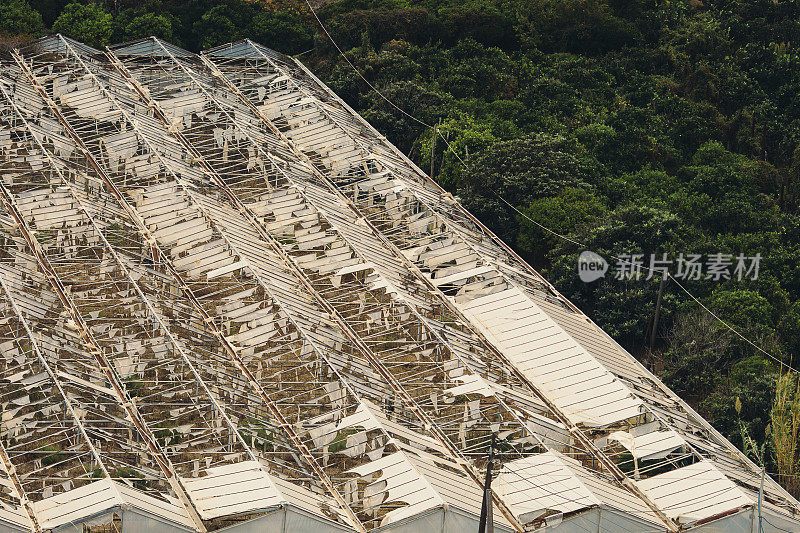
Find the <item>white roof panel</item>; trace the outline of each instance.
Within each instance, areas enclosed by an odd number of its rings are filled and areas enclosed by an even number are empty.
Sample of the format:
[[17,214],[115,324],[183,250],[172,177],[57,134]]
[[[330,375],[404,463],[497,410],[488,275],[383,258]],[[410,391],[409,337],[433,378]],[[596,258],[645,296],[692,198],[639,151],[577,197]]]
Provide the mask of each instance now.
[[244,461],[205,470],[205,476],[196,478],[182,477],[181,481],[201,517],[207,519],[243,512],[265,509],[281,505],[285,500],[258,462],[251,461]]
[[406,505],[386,514],[381,523],[384,526],[440,506],[445,503],[428,481],[422,478],[405,456],[403,452],[396,452],[364,465],[349,470],[361,476],[366,476],[370,474],[380,474],[377,478],[364,489],[365,498],[373,499],[375,503],[395,501]]
[[17,527],[21,530],[28,530],[32,529],[29,517],[21,508],[12,508],[9,506],[0,506],[0,523],[5,522],[13,525]]
[[599,505],[599,501],[586,487],[565,465],[554,452],[546,452],[506,463],[492,484],[493,490],[510,505],[511,510],[523,523],[527,523],[551,511],[566,513]]
[[31,504],[41,528],[46,529],[52,529],[73,522],[79,523],[87,517],[107,511],[124,503],[119,494],[115,489],[112,480],[103,479],[75,489],[40,500]]
[[503,291],[456,304],[472,323],[532,381],[575,424],[602,427],[639,415],[644,405],[630,391],[546,314],[527,296],[515,287]]
[[637,497],[630,491],[618,485],[614,484],[608,479],[603,477],[599,474],[591,471],[584,467],[576,460],[562,454],[557,454],[565,465],[598,499],[602,504],[632,515],[652,523],[660,531],[664,526],[654,510],[649,507],[643,500]]
[[708,461],[701,461],[690,465],[635,482],[638,487],[665,513],[682,524],[690,524],[700,520],[704,520],[755,503]]
[[662,459],[670,453],[686,443],[678,434],[671,430],[665,431],[655,431],[641,435],[635,436],[630,433],[623,431],[612,432],[607,439],[618,442],[628,450],[635,458],[643,460]]
[[170,502],[157,499],[150,496],[121,483],[115,483],[115,487],[126,504],[151,514],[165,519],[173,523],[181,525],[193,530],[196,526],[189,517],[185,508],[178,501]]

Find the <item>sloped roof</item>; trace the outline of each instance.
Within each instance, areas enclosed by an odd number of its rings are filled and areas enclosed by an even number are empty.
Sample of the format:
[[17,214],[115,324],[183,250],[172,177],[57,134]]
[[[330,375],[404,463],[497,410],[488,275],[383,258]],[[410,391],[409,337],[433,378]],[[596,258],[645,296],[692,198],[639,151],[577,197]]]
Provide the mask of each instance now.
[[[549,525],[570,532],[596,516],[598,530],[666,531],[697,526],[753,509],[760,480],[759,469],[619,346],[297,61],[245,39],[196,55],[152,37],[100,51],[55,35],[15,52],[0,64],[0,394],[3,404],[0,455],[0,521],[16,529],[50,529],[69,523],[104,524],[134,510],[176,529],[214,530],[237,524],[267,524],[271,514],[293,509],[320,530],[389,531],[441,513],[441,531],[478,518],[490,436],[498,435],[494,518],[499,532]],[[764,509],[793,523],[800,504],[767,477]]]

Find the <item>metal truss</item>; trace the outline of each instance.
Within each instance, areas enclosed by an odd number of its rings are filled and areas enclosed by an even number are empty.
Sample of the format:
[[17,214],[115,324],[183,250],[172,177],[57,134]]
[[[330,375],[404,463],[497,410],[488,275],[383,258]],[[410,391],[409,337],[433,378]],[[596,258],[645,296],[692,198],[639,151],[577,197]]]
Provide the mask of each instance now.
[[[366,503],[370,498],[357,498],[353,493],[359,485],[358,478],[353,477],[354,472],[383,456],[394,461],[393,470],[399,475],[398,480],[408,484],[408,477],[415,475],[409,465],[398,470],[403,461],[399,460],[394,446],[390,443],[387,435],[374,435],[381,430],[374,423],[364,419],[363,413],[359,415],[359,409],[364,410],[362,405],[354,411],[352,403],[348,404],[346,409],[338,409],[333,412],[319,411],[320,396],[336,398],[334,405],[345,404],[346,392],[341,383],[327,381],[318,384],[310,392],[317,395],[307,399],[297,395],[289,396],[282,390],[287,380],[285,374],[297,373],[306,365],[314,367],[321,366],[320,361],[298,361],[296,355],[293,361],[283,361],[282,373],[264,376],[263,382],[273,388],[278,387],[282,392],[274,392],[281,396],[283,410],[289,410],[299,418],[302,411],[304,417],[311,415],[308,423],[302,424],[309,427],[314,420],[317,427],[307,428],[306,441],[315,443],[315,452],[325,464],[327,471],[338,472],[343,478],[339,483],[348,485],[353,508],[360,508],[360,512],[371,517],[364,522],[376,522],[390,511],[405,506],[396,502],[389,502],[383,509],[373,504],[366,508]],[[219,301],[227,295],[238,296],[245,293],[255,293],[260,287],[253,286],[253,281],[241,276],[234,292],[217,278],[230,275],[236,277],[236,272],[247,268],[246,263],[238,264],[234,262],[220,266],[210,257],[204,266],[202,259],[197,259],[203,251],[199,242],[196,247],[186,246],[188,261],[181,261],[181,265],[192,264],[193,268],[178,273],[179,268],[173,267],[163,251],[159,259],[162,264],[170,268],[177,279],[194,270],[192,277],[181,283],[181,289],[184,293],[209,294],[208,302],[213,297],[214,305],[208,305],[209,310],[219,307]],[[158,218],[158,224],[163,224],[173,229],[180,226],[190,228],[186,221],[202,219],[199,215],[188,217],[187,213],[190,209],[190,196],[187,190],[178,185],[179,180],[172,184],[155,184],[136,191],[142,194],[134,195],[138,200],[137,210],[142,216],[144,226],[138,229],[146,242],[156,243],[159,238],[159,233],[154,216]],[[227,314],[213,317],[207,314],[203,316],[205,323],[214,328],[213,318],[226,319],[226,330],[236,326],[238,321],[231,323],[229,315],[242,316],[241,310],[247,310],[247,316],[258,315],[261,322],[270,327],[267,331],[254,331],[259,329],[264,330],[262,325],[247,331],[232,335],[231,339],[240,338],[244,341],[252,339],[252,343],[240,342],[242,351],[246,353],[252,345],[257,345],[260,349],[266,345],[264,336],[273,337],[275,328],[274,324],[276,319],[281,320],[276,314],[259,313],[258,306],[233,299],[226,307]],[[342,454],[329,454],[328,450],[331,439],[335,445],[350,444],[352,435],[356,448],[361,453],[355,453],[351,450],[345,450],[344,459]],[[299,384],[313,384],[312,375],[299,375],[291,381]],[[174,219],[164,216],[166,211],[175,206],[180,206],[180,219]],[[201,310],[206,303],[202,301],[203,296],[192,296],[188,299],[193,303],[196,309]],[[135,121],[130,121],[141,141],[148,143],[147,139],[135,125]],[[101,168],[104,164],[90,153],[86,156],[94,159],[93,168]],[[424,482],[419,481],[407,487],[418,491],[421,482],[424,487]],[[274,357],[275,348],[258,355]],[[258,361],[258,374],[262,375],[264,371],[261,366],[262,361]],[[117,211],[114,224],[119,225],[121,216]],[[283,345],[287,342],[287,338],[278,339],[278,344]],[[338,469],[332,464],[338,459],[342,464]],[[230,253],[225,257],[231,258],[235,255],[232,247]],[[110,93],[100,84],[101,89],[111,98]],[[362,425],[366,426],[368,431],[356,429]],[[253,320],[244,320],[245,325],[252,324]],[[150,233],[148,226],[154,228],[155,233]],[[174,242],[168,241],[164,245],[174,245]],[[235,354],[228,353],[229,357],[239,357]],[[124,213],[129,210],[123,208],[118,210]],[[225,341],[225,336],[218,336],[221,341]],[[342,425],[344,421],[349,421],[350,425]],[[204,228],[199,228],[197,233],[202,233]],[[107,175],[102,178],[108,180],[112,179]],[[310,350],[298,349],[298,353]],[[133,258],[138,263],[142,258]],[[167,173],[175,174],[168,168]],[[124,107],[119,109],[125,114]],[[214,242],[213,235],[208,236]],[[100,83],[95,76],[95,83]],[[181,191],[186,195],[181,198]],[[393,487],[391,492],[397,492]],[[202,278],[203,273],[207,279]]]
[[[345,313],[349,312],[351,322],[360,320],[353,314],[354,302],[348,297],[341,298],[344,295],[350,295],[353,291],[353,287],[347,287],[331,283],[331,288],[335,290],[336,295],[332,296],[329,289],[324,289],[320,291],[314,287],[309,287],[312,291],[320,296],[323,300],[322,305],[328,305],[333,309],[329,309],[333,315],[339,314],[340,317],[345,317]],[[384,345],[386,336],[396,335],[403,330],[407,331],[420,326],[426,327],[421,318],[417,315],[414,317],[419,321],[410,327],[398,326],[390,326],[385,330],[379,330],[376,332],[369,331],[369,316],[370,312],[374,313],[377,306],[373,309],[369,308],[366,302],[368,295],[359,305],[358,315],[367,317],[367,321],[356,322],[356,326],[365,329],[364,324],[367,324],[366,329],[366,335],[362,332],[355,331],[351,332],[351,338],[355,338],[355,342],[364,342],[360,340],[366,338],[367,342],[373,338],[381,338]],[[258,147],[262,144],[255,140],[252,136],[260,133],[249,133],[236,119],[233,115],[245,117],[246,110],[238,110],[227,112],[225,106],[218,103],[219,98],[211,95],[210,84],[205,85],[198,81],[196,71],[183,67],[182,71],[185,76],[190,79],[198,91],[203,91],[209,98],[217,104],[217,112],[227,115],[231,123],[231,129],[239,128],[243,135],[247,137],[252,146]],[[423,344],[410,349],[412,339],[399,337],[400,343],[406,346],[405,353],[393,354],[394,359],[409,354],[413,351],[426,355],[437,355],[435,352],[442,350],[449,350],[446,343],[439,337],[432,339],[434,341],[427,345]],[[163,96],[156,92],[156,87],[147,84],[147,80],[151,79],[156,80],[160,80],[166,77],[166,72],[161,72],[157,74],[153,75],[150,70],[145,73],[140,73],[137,81],[145,86],[146,91],[142,90],[139,91],[142,96],[146,95],[155,96],[156,106],[160,97],[166,101],[167,95]],[[343,263],[339,264],[339,268],[350,269],[354,273],[370,269],[369,267],[361,268],[356,265],[366,265],[362,258],[358,257],[353,249],[352,251],[345,250],[339,250],[340,257],[344,253],[345,256],[351,257],[349,260],[352,264]],[[388,377],[396,379],[395,389],[401,391],[401,395],[409,385],[413,386],[413,381],[410,381],[412,377],[424,375],[425,370],[415,369],[413,374],[408,373]],[[288,208],[297,207],[301,211],[309,209],[296,204],[302,203],[305,198],[298,198],[304,194],[291,193],[287,194],[281,191],[275,193],[285,205],[280,207]],[[213,143],[220,144],[218,138],[212,139],[206,138],[195,141],[195,145],[199,145],[198,153],[204,147],[209,148],[208,153],[212,154],[209,158],[217,158],[205,164],[209,166],[214,164],[218,157],[213,151],[215,147]],[[335,244],[338,238],[331,236],[324,236],[318,236],[322,246],[333,245],[330,247],[337,248]],[[164,48],[161,54],[164,58],[172,59],[172,67],[182,67],[181,62],[165,48]],[[375,360],[380,361],[380,357],[384,355],[380,352],[376,355],[375,350],[367,345],[365,351],[375,366]],[[201,131],[202,125],[196,126],[193,123],[193,127],[181,130],[180,135],[185,138],[193,135],[195,131]],[[408,403],[411,405],[420,404],[424,405],[430,401],[427,397],[430,393],[426,391],[422,396],[426,396],[423,402],[417,398],[412,397],[406,400],[415,403]],[[235,190],[238,194],[243,188],[244,192],[242,198],[246,201],[254,200],[248,195],[250,191],[248,187],[244,187]],[[406,320],[415,314],[415,310],[404,305],[402,306],[408,310],[398,314],[402,315],[404,313],[409,315]],[[219,175],[224,175],[230,172],[229,168],[233,165],[222,165]],[[466,447],[466,453],[475,455],[475,451],[470,450],[462,435],[462,447]],[[249,181],[240,173],[235,176],[234,180],[243,180],[245,184]],[[337,283],[341,284],[341,276],[335,276],[340,270],[336,272],[325,272],[332,275],[338,279]],[[481,443],[474,448],[478,450],[482,449],[485,450],[485,443]],[[265,204],[264,195],[260,193],[258,202]],[[227,185],[218,177],[217,185],[224,187]],[[324,280],[309,278],[312,282],[316,281],[318,287]],[[269,158],[270,154],[263,149],[259,148],[265,157]],[[377,299],[378,305],[385,306],[387,302]],[[227,163],[223,147],[222,162]],[[216,124],[224,124],[218,115]],[[425,332],[433,337],[436,337],[435,333],[431,334],[431,330]],[[191,141],[186,141],[187,148],[191,148]],[[300,271],[300,275],[309,276],[309,273]],[[346,322],[343,327],[346,331],[350,326]],[[448,360],[452,355],[451,351],[449,354],[443,357]],[[159,65],[165,71],[170,66]],[[270,142],[263,142],[263,146],[270,146]],[[350,308],[346,311],[339,311],[336,306],[340,309]],[[317,209],[313,204],[310,204],[310,209]],[[455,440],[452,436],[448,439],[451,443]],[[196,120],[193,115],[190,120],[194,123]],[[119,60],[115,57],[115,62],[119,65]],[[182,96],[173,97],[176,99],[186,97]],[[382,366],[386,364],[381,362],[377,364]],[[199,160],[198,156],[203,157],[199,154],[194,158]],[[235,187],[239,182],[233,181]],[[172,103],[169,103],[169,108],[172,109]],[[385,347],[381,346],[385,352],[387,351]],[[350,247],[345,241],[344,245]],[[265,136],[263,132],[259,135]],[[300,250],[307,250],[301,247]],[[459,360],[458,364],[463,364]],[[409,365],[405,361],[404,365]],[[136,70],[133,75],[136,76]],[[124,69],[123,65],[120,69]],[[174,89],[174,85],[170,88]],[[226,101],[226,105],[230,105]],[[281,242],[279,238],[277,242]]]
[[[401,165],[406,171],[399,169],[395,161],[386,162],[364,128],[353,128],[355,114],[342,102],[326,102],[320,90],[298,81],[299,77],[263,48],[248,40],[203,53],[203,62],[228,83],[230,89],[247,101],[253,110],[269,123],[271,114],[284,122],[282,130],[300,147],[294,151],[300,157],[308,153],[317,160],[316,169],[326,169],[322,181],[336,184],[340,195],[373,231],[383,244],[396,251],[399,258],[414,261],[409,268],[431,292],[438,294],[440,300],[459,320],[469,323],[454,302],[470,300],[477,295],[502,292],[502,285],[516,287],[520,276],[509,275],[500,265],[481,254],[481,249],[446,218],[427,206],[425,194],[401,181],[408,173],[408,165]],[[619,479],[646,476],[671,464],[676,467],[682,464],[674,458],[640,469],[635,458],[631,459],[629,450],[610,441],[599,457],[612,459],[606,463]],[[669,430],[661,416],[647,407],[650,413],[633,424],[634,431],[657,440]],[[580,436],[580,430],[562,413],[561,420]],[[552,411],[558,412],[559,406],[549,401],[547,395],[539,394]],[[685,445],[689,455],[696,461],[701,457],[691,445]],[[522,374],[518,376],[537,393],[536,386]],[[634,483],[625,484],[641,495]]]
[[[480,513],[487,451],[493,433],[500,437],[493,491],[496,525],[520,532],[614,508],[634,523],[616,529],[679,529],[751,510],[759,482],[754,465],[645,369],[298,62],[247,40],[212,49],[198,56],[152,37],[99,51],[58,35],[41,39],[0,61],[0,240],[0,523],[41,532],[91,518],[104,531],[117,530],[131,513],[142,513],[184,530],[210,531],[296,509],[326,530],[384,530],[450,507],[475,517]],[[763,503],[770,512],[794,515],[799,504],[770,479],[766,481]]]

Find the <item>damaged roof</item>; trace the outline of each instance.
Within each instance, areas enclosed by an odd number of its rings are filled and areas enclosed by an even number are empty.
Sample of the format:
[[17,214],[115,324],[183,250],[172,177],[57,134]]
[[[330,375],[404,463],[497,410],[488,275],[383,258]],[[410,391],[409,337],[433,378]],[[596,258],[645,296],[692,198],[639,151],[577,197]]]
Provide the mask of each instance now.
[[[498,441],[492,488],[496,531],[679,531],[750,531],[757,518],[760,470],[311,73],[301,63],[246,39],[195,55],[154,37],[97,50],[56,34],[14,51],[0,63],[0,531],[43,531],[82,527],[84,531],[476,531],[492,434]],[[799,502],[767,476],[761,510],[770,527],[800,530]]]

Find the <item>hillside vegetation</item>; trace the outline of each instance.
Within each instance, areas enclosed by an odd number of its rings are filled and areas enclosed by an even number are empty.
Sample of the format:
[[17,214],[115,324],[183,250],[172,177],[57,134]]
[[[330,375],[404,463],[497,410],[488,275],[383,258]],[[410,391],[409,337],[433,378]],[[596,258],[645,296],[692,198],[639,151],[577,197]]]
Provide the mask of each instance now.
[[[777,452],[787,439],[768,435],[780,365],[752,348],[702,312],[673,282],[666,284],[654,351],[648,348],[659,278],[632,280],[604,279],[587,284],[577,277],[577,256],[584,248],[546,233],[498,199],[498,193],[526,215],[605,256],[642,253],[646,267],[650,254],[761,255],[759,278],[682,281],[706,305],[779,360],[800,365],[800,251],[800,2],[779,0],[683,1],[671,0],[341,0],[318,6],[318,14],[349,58],[391,101],[429,124],[437,123],[468,169],[439,143],[431,154],[432,130],[403,117],[360,80],[314,23],[306,5],[288,1],[205,0],[71,4],[53,0],[6,0],[0,7],[0,32],[13,36],[59,32],[95,46],[155,35],[195,51],[245,37],[290,54],[296,54],[340,95],[425,170],[433,157],[436,179],[545,275],[564,293],[742,447],[745,432],[769,449],[767,471],[794,471],[797,458]],[[798,399],[789,377],[773,414],[778,420]]]

